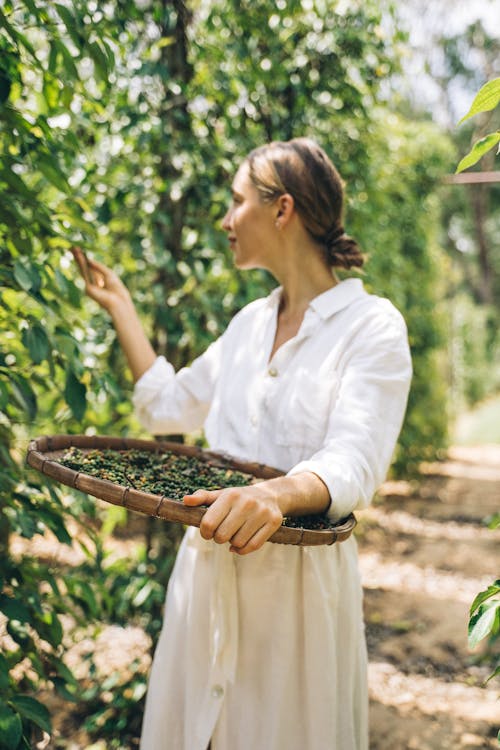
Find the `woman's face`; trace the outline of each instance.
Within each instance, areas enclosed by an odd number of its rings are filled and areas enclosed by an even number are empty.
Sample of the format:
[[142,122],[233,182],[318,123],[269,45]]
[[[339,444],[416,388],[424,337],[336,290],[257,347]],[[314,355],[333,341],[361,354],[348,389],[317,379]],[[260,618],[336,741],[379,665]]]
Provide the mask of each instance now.
[[272,256],[273,240],[276,236],[276,229],[275,224],[277,211],[275,204],[267,204],[262,202],[258,192],[250,178],[248,165],[245,161],[239,169],[234,179],[232,187],[232,202],[222,222],[222,227],[228,234],[230,248],[234,255],[235,266],[242,269],[259,268],[266,268],[270,270],[269,262]]

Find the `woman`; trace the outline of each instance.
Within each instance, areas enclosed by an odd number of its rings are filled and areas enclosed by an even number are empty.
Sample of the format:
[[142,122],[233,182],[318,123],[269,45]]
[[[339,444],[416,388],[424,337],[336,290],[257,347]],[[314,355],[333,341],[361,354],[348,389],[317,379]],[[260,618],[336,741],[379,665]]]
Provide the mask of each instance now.
[[209,505],[200,528],[188,528],[169,583],[164,624],[152,667],[141,744],[142,750],[206,750],[210,742],[212,750],[366,750],[368,742],[366,653],[362,615],[362,596],[354,537],[332,547],[299,547],[265,543],[287,515],[326,512],[334,521],[367,506],[386,473],[402,422],[412,372],[404,320],[390,302],[367,293],[358,278],[339,281],[333,269],[359,267],[364,261],[356,242],[346,235],[342,226],[343,192],[339,175],[323,151],[307,138],[272,144],[254,150],[238,169],[233,183],[232,202],[223,222],[238,269],[263,268],[271,272],[280,285],[267,297],[243,307],[217,341],[189,367],[176,372],[163,357],[157,358],[144,334],[127,290],[110,270],[91,260],[86,292],[110,312],[135,380],[134,405],[141,421],[152,433],[189,432],[203,425],[210,447],[243,459],[271,464],[288,474],[248,487],[209,491],[201,488],[183,500],[186,505]]

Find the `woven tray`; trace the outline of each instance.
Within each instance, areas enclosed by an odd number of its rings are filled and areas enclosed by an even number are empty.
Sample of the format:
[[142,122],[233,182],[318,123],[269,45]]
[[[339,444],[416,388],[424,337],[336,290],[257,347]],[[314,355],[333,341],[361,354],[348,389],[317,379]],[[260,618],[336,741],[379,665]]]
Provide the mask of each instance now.
[[[140,440],[103,436],[68,435],[55,435],[36,438],[30,442],[27,454],[27,465],[61,483],[116,505],[165,520],[199,527],[207,507],[189,507],[179,501],[127,487],[74,470],[61,464],[60,460],[69,447],[76,447],[83,451],[92,449],[121,451],[132,449],[157,453],[168,450],[176,454],[188,456],[252,475],[257,480],[283,476],[283,472],[262,464],[239,461],[219,453],[172,442]],[[281,526],[270,538],[271,542],[296,545],[328,545],[345,540],[350,536],[356,524],[355,516],[351,514],[330,529],[319,530]]]

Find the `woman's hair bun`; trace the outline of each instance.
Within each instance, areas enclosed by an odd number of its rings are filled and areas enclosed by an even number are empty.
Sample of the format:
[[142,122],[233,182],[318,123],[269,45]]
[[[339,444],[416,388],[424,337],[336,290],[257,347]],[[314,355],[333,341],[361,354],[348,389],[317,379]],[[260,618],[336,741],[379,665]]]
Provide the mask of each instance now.
[[326,233],[323,241],[326,249],[326,253],[329,264],[333,266],[348,269],[355,267],[362,267],[364,262],[364,257],[357,242],[345,233],[344,227],[340,225],[336,225]]

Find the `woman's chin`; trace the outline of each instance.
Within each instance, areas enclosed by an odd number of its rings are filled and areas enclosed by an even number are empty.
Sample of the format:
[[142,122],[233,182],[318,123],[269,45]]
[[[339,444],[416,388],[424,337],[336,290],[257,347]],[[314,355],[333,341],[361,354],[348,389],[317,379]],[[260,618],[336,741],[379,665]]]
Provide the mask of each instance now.
[[246,259],[242,259],[235,255],[233,259],[234,265],[238,270],[248,270],[263,269],[264,265],[254,260]]

